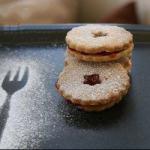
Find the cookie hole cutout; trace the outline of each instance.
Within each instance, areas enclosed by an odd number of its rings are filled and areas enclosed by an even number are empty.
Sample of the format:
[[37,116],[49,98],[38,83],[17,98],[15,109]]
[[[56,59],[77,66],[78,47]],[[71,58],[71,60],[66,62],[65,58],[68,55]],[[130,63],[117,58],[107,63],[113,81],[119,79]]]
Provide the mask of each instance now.
[[106,77],[103,78],[106,80],[108,80],[108,78]]
[[107,36],[107,34],[99,31],[100,32],[93,32],[92,34],[94,38],[102,37]]
[[87,84],[93,86],[97,84],[101,84],[102,81],[101,80],[99,76],[99,74],[94,74],[90,75],[84,75],[84,82],[82,83]]

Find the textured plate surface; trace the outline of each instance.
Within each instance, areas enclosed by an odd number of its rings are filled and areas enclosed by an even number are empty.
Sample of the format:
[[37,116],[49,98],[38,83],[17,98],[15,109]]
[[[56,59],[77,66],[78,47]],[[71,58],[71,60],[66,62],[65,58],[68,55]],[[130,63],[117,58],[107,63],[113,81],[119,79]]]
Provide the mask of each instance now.
[[[18,27],[0,27],[0,44],[0,84],[2,84],[4,78],[9,69],[12,72],[11,77],[13,77],[19,67],[21,66],[20,79],[24,71],[25,67],[29,68],[28,80],[26,86],[15,93],[11,98],[10,103],[9,116],[4,120],[0,120],[0,127],[3,122],[7,121],[5,126],[0,129],[1,137],[0,148],[90,148],[150,148],[150,131],[149,133],[150,121],[149,117],[150,111],[150,91],[150,72],[149,68],[150,56],[150,39],[147,38],[150,33],[150,27],[145,28],[137,26],[124,26],[135,34],[135,47],[133,55],[132,84],[129,93],[120,104],[110,109],[100,113],[87,113],[79,110],[75,107],[65,101],[57,92],[55,88],[55,83],[60,72],[63,68],[65,47],[64,40],[66,32],[74,25],[60,25],[58,26],[42,26],[33,28],[33,26],[23,26],[18,29]],[[0,113],[7,96],[6,92],[0,87]]]

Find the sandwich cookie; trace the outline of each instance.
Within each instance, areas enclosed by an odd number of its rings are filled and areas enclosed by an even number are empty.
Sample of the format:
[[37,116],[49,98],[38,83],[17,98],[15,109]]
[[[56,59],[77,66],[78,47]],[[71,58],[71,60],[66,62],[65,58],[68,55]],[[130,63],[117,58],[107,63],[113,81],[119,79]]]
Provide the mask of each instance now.
[[[114,63],[119,63],[126,69],[128,73],[130,73],[132,68],[132,63],[131,58],[127,57],[123,57],[118,60],[112,61],[110,62]],[[77,57],[72,56],[69,52],[68,54],[68,51],[66,51],[65,56],[65,66],[73,63],[102,63],[100,62],[86,62],[76,58]],[[108,62],[103,62],[106,63]]]
[[86,26],[82,26],[74,28],[70,31],[67,34],[66,38],[66,42],[68,46],[68,53],[69,53],[73,56],[77,57],[77,58],[85,61],[104,62],[116,60],[121,58],[122,57],[131,57],[132,51],[134,46],[133,42],[133,38],[132,34],[123,28],[115,26],[101,25],[84,25]]
[[56,84],[56,87],[58,91],[63,97],[79,107],[87,111],[99,111],[112,107],[112,106],[120,101],[124,95],[126,95],[128,90],[130,86],[130,79],[126,70],[121,64],[117,63],[73,63],[65,66],[63,71],[60,74],[58,80]]

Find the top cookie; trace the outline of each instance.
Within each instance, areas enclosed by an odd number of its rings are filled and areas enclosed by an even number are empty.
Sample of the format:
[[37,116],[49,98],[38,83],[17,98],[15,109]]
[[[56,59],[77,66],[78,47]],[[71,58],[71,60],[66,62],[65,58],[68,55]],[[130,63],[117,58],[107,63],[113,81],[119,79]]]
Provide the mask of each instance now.
[[72,30],[67,33],[66,40],[68,47],[77,51],[91,54],[94,53],[92,54],[103,52],[112,52],[121,51],[126,49],[130,47],[133,42],[133,37],[131,33],[124,29],[120,27],[115,26],[101,25],[94,25],[90,24],[92,25],[87,25],[73,28]]

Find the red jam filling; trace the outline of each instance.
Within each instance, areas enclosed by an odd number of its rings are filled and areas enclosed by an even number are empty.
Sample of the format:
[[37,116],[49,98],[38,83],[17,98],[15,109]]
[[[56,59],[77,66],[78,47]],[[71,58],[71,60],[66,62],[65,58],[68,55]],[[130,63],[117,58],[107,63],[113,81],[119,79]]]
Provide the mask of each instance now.
[[99,53],[91,53],[93,54],[81,52],[77,51],[74,49],[68,48],[72,51],[75,51],[81,54],[86,55],[94,55],[92,56],[97,55],[101,55],[102,56],[113,55],[114,56],[119,53],[123,51],[123,50],[118,51],[114,52],[109,52],[103,51]]
[[102,82],[99,76],[99,74],[94,74],[90,75],[84,75],[84,82],[82,83],[87,84],[92,86],[96,84],[100,84]]

